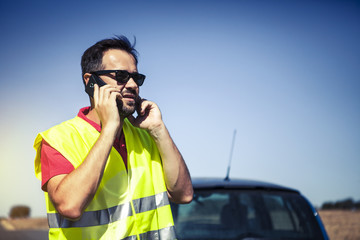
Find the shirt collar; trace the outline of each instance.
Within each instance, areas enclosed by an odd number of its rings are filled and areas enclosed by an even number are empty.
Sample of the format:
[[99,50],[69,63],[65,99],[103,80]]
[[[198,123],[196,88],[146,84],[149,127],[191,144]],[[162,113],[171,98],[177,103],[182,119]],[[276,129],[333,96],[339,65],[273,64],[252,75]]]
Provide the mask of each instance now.
[[80,109],[78,114],[77,116],[84,120],[94,127],[97,131],[101,132],[101,126],[88,118],[86,116],[89,112],[91,108],[90,107],[89,105],[88,107],[84,107]]

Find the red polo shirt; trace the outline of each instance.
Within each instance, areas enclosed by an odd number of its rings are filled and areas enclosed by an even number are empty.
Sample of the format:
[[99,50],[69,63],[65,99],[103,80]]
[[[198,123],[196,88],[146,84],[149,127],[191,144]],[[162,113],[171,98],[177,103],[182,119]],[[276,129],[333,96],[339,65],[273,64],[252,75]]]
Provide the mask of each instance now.
[[[45,192],[44,185],[53,177],[62,174],[67,174],[74,170],[73,165],[62,155],[58,151],[53,148],[43,139],[41,150],[41,161],[42,183],[42,188]],[[113,146],[120,154],[123,160],[126,168],[127,166],[127,153],[126,146],[125,137],[122,130],[120,138],[115,140]],[[79,112],[77,116],[83,119],[94,127],[97,131],[101,132],[101,126],[86,117],[91,107],[83,107]]]

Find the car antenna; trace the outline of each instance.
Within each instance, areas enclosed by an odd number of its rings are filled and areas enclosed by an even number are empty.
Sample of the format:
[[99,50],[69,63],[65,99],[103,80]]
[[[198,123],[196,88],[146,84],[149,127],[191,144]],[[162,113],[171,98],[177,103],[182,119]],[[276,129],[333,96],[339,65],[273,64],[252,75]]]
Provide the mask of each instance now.
[[224,180],[227,181],[231,180],[230,179],[229,177],[230,171],[231,163],[233,151],[235,141],[236,133],[236,129],[234,129],[232,143],[230,153],[229,161],[228,165],[227,172],[226,176]]

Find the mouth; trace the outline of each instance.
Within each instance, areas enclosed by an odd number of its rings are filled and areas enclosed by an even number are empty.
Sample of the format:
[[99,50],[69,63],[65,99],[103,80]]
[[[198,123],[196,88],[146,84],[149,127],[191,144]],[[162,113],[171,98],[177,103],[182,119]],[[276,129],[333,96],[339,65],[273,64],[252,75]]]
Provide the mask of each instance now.
[[130,101],[135,101],[136,98],[135,94],[129,93],[125,93],[122,95],[122,99]]

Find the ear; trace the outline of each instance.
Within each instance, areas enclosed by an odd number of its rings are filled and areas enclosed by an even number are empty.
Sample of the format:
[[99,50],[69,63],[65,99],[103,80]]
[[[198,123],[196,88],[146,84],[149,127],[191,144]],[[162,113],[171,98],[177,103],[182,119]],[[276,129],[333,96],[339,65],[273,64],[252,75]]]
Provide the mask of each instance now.
[[85,73],[83,77],[85,84],[86,86],[90,78],[91,74],[89,73]]

